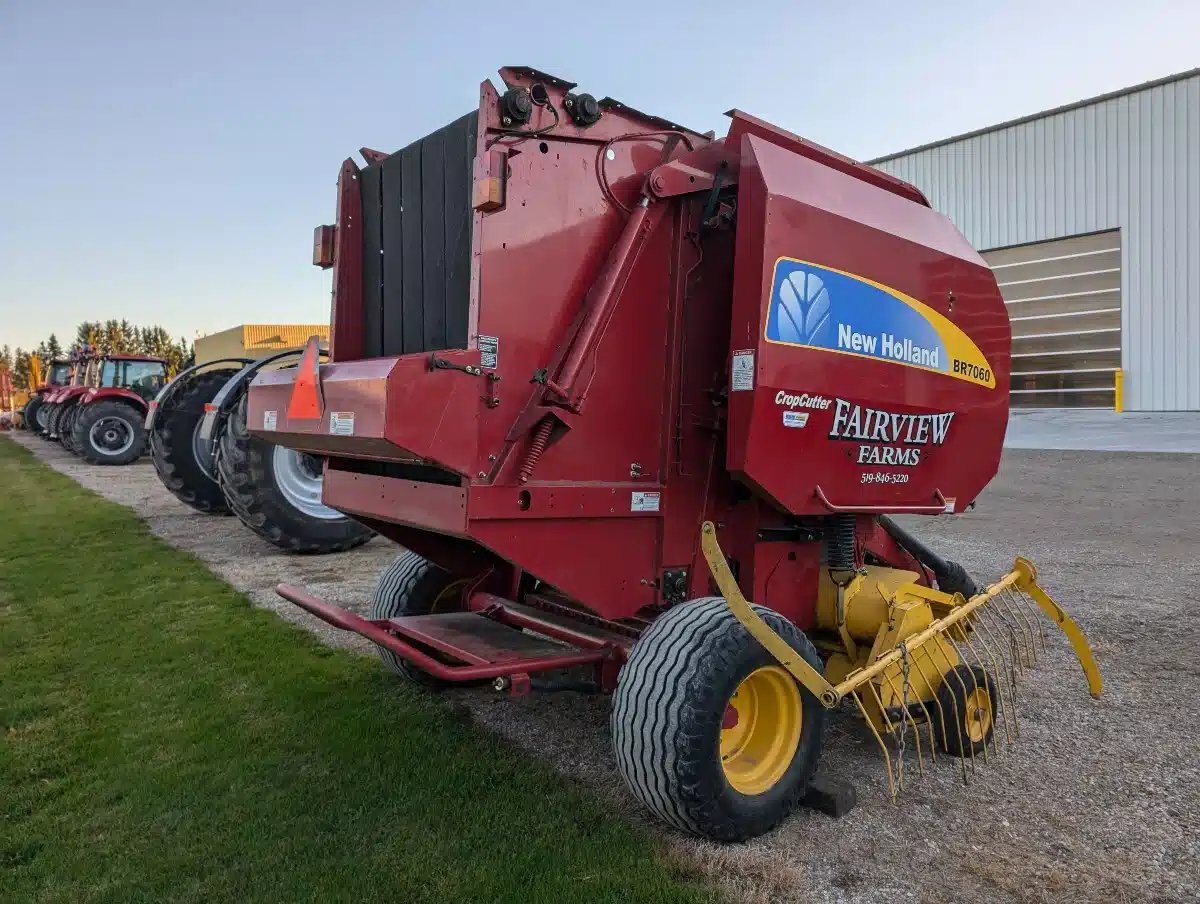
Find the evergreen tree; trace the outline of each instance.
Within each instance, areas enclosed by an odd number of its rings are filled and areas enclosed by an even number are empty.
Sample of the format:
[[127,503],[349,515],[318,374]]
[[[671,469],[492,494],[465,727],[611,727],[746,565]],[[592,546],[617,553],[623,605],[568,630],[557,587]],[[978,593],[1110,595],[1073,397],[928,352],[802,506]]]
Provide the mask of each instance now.
[[14,367],[14,359],[12,350],[9,345],[5,344],[0,349],[0,367],[12,371]]
[[63,357],[63,349],[60,342],[55,334],[51,333],[45,344],[46,345],[47,359],[44,363],[48,365],[50,360],[59,359]]
[[14,356],[13,381],[15,387],[27,390],[32,389],[30,377],[31,363],[30,354],[18,346]]

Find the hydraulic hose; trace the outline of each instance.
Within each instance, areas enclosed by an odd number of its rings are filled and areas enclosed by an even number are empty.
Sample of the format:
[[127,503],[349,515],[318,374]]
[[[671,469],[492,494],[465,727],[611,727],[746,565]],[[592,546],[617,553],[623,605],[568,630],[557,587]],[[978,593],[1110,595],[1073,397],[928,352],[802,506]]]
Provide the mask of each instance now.
[[912,534],[901,527],[889,516],[881,515],[876,519],[882,528],[902,547],[921,563],[932,571],[936,577],[939,589],[949,593],[959,592],[969,599],[980,591],[978,585],[968,572],[958,563],[943,558]]

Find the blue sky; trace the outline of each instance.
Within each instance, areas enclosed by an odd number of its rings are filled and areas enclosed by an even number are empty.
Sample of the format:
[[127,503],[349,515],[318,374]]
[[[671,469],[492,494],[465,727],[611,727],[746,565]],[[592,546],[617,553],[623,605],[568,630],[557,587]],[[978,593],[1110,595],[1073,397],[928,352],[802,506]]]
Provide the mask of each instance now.
[[393,151],[475,106],[478,83],[504,64],[528,64],[580,83],[580,88],[704,130],[725,131],[723,112],[734,105],[857,158],[868,158],[1200,65],[1200,5],[1194,2],[840,3],[768,2],[661,4],[615,1],[581,4],[470,3],[158,2],[67,3],[51,0],[0,0],[0,172],[0,344],[30,346],[53,330],[66,337],[81,319],[122,318],[161,325],[189,338],[242,322],[321,321],[328,317],[329,277],[309,265],[312,226],[332,220],[336,171],[341,160],[362,145]]

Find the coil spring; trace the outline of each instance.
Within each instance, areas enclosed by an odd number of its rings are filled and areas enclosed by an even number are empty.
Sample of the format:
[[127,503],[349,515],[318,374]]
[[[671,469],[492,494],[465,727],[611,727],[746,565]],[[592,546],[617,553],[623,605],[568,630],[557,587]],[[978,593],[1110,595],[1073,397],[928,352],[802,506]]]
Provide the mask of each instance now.
[[547,417],[540,422],[534,434],[519,473],[519,481],[523,483],[527,482],[547,444],[553,427],[553,420]]
[[855,569],[855,516],[851,514],[842,514],[826,517],[823,534],[824,542],[825,565],[831,569],[850,571]]

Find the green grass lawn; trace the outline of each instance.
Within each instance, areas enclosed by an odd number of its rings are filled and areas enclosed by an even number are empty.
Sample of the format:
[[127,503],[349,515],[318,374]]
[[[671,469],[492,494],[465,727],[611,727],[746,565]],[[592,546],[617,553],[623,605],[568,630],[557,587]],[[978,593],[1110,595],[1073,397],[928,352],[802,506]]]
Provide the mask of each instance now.
[[0,439],[0,857],[0,901],[165,900],[565,901],[703,900],[712,894],[685,876],[654,840],[612,815],[598,800],[476,730],[435,698],[403,684],[371,659],[327,649],[307,634],[254,607],[195,560],[153,537],[130,511],[101,499],[39,463],[17,444]]

